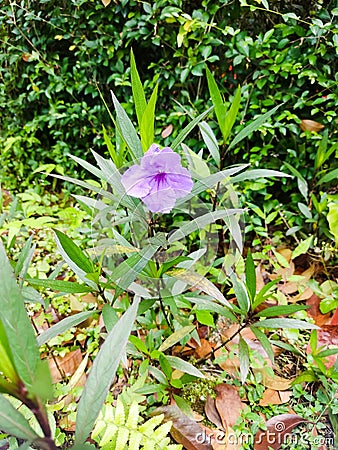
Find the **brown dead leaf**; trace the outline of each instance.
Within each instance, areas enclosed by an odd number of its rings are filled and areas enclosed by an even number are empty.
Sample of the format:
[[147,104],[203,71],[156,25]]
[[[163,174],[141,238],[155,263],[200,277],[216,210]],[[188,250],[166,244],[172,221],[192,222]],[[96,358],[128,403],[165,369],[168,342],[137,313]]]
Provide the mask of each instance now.
[[220,416],[222,421],[223,427],[225,430],[229,426],[231,427],[235,425],[239,417],[244,406],[239,396],[238,391],[235,386],[223,383],[215,386],[216,397],[215,404],[217,410]]
[[173,126],[174,125],[170,124],[165,128],[164,128],[161,134],[161,136],[163,139],[171,135],[173,131]]
[[164,421],[172,421],[171,434],[174,440],[178,443],[183,445],[186,450],[213,450],[210,440],[204,428],[194,420],[184,415],[177,405],[171,405],[167,406],[158,407],[153,414],[164,414]]
[[77,368],[80,364],[82,360],[81,349],[78,349],[66,354],[64,357],[56,356],[53,358],[49,358],[47,359],[49,366],[53,383],[60,382],[63,378],[63,376],[72,376],[75,372]]
[[337,308],[334,313],[331,319],[330,324],[333,325],[338,325],[338,308]]
[[210,396],[208,396],[206,401],[205,408],[205,413],[210,422],[214,423],[219,429],[223,428],[222,420],[218,411],[215,404],[215,399]]
[[283,403],[288,403],[290,400],[292,396],[292,391],[279,391],[279,395],[282,402]]
[[291,414],[281,414],[270,419],[265,423],[266,427],[266,430],[259,430],[256,434],[254,444],[254,450],[266,450],[269,448],[276,450],[280,448],[283,443],[285,438],[290,435],[292,431],[298,424],[307,422],[307,420],[297,415]]
[[196,347],[195,350],[195,354],[197,358],[203,358],[212,353],[212,347],[210,343],[205,339],[201,338],[203,339],[200,339],[200,343],[201,345]]
[[253,370],[255,374],[256,373],[258,372],[262,374],[262,384],[266,387],[275,390],[280,391],[284,391],[289,389],[294,378],[290,379],[286,379],[275,374],[272,377],[267,369],[268,368],[262,368],[256,369],[254,368]]
[[324,127],[325,126],[320,123],[309,119],[302,119],[300,124],[300,128],[304,131],[318,132],[322,130]]
[[314,319],[316,325],[320,326],[320,327],[327,323],[328,320],[330,316],[330,314],[322,314],[319,307],[321,300],[317,295],[313,294],[310,298],[306,300],[306,305],[310,306],[307,310],[308,315]]
[[262,397],[259,402],[260,407],[261,406],[278,405],[283,403],[281,400],[280,396],[278,391],[268,388],[267,388],[264,392]]
[[276,250],[278,251],[277,252],[283,256],[286,260],[289,264],[292,258],[292,250],[288,248],[280,248]]

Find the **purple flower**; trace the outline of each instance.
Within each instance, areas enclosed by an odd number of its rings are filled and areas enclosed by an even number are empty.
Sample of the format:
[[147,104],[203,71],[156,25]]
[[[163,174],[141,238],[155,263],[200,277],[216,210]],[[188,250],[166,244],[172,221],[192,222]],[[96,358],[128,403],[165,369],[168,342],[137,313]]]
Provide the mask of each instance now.
[[129,168],[122,176],[121,181],[128,195],[142,199],[151,212],[169,213],[175,205],[176,199],[183,197],[192,191],[193,183],[190,173],[187,169],[182,167],[180,156],[174,152],[171,148],[166,147],[161,151],[156,144],[152,144],[148,151],[144,155],[141,159],[140,165],[136,164]]

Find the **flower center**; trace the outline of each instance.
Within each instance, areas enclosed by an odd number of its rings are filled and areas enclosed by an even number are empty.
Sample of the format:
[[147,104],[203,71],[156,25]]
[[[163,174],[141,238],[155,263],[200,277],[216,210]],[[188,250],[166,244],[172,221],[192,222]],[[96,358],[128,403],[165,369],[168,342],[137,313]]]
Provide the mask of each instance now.
[[154,179],[158,186],[160,186],[161,183],[165,182],[166,178],[166,173],[164,172],[159,172],[159,173],[155,175]]

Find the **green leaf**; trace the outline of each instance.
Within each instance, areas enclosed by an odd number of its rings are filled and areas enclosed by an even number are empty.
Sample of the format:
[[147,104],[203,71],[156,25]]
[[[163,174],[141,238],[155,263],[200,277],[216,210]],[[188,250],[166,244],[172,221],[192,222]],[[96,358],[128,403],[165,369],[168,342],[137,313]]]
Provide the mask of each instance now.
[[256,274],[254,262],[252,256],[251,252],[249,249],[247,256],[245,265],[246,283],[247,290],[251,301],[251,305],[253,303],[256,295]]
[[252,325],[254,327],[270,328],[273,329],[279,328],[298,329],[319,329],[319,327],[313,324],[303,321],[297,319],[279,318],[275,318],[271,319],[264,319]]
[[217,166],[221,165],[220,164],[220,155],[218,143],[216,138],[212,130],[206,121],[202,121],[199,125],[202,137],[209,151]]
[[32,442],[40,438],[30,426],[26,418],[0,393],[0,427],[1,431],[25,440]]
[[327,173],[317,182],[317,185],[324,184],[322,183],[327,183],[338,178],[338,168],[335,169]]
[[128,147],[133,158],[136,160],[143,156],[142,146],[134,126],[123,108],[112,91],[111,93],[117,117],[117,122],[119,131]]
[[263,287],[257,294],[254,302],[252,306],[252,310],[254,311],[266,298],[270,296],[270,294],[267,294],[270,289],[278,283],[281,279],[281,277],[278,277],[278,278],[269,282],[265,285]]
[[200,378],[205,378],[205,377],[202,372],[201,372],[191,364],[175,356],[171,356],[167,355],[165,356],[172,368],[176,369],[193,376]]
[[61,280],[41,279],[34,278],[30,278],[26,280],[32,286],[48,288],[53,290],[62,292],[67,293],[87,293],[93,291],[89,286],[81,284],[74,282],[65,281]]
[[19,257],[14,270],[16,276],[20,276],[22,283],[26,276],[30,262],[31,262],[36,247],[35,243],[32,247],[31,243],[32,244],[33,235],[31,235],[27,241],[25,243],[19,255]]
[[330,149],[331,153],[327,152],[328,136],[328,129],[327,129],[325,130],[324,131],[323,136],[319,144],[315,159],[314,166],[315,170],[318,170],[323,164],[330,155],[335,149],[334,147]]
[[40,359],[40,356],[33,329],[24,306],[24,299],[16,282],[13,271],[4,249],[2,242],[0,240],[0,284],[1,288],[0,303],[0,318],[7,336],[16,370],[28,390],[32,385],[35,379],[37,363]]
[[269,307],[255,314],[255,317],[277,317],[281,315],[293,314],[295,312],[308,309],[308,305],[281,305],[279,306],[275,306]]
[[260,178],[279,177],[290,177],[290,175],[282,172],[273,170],[265,169],[252,169],[254,170],[249,170],[242,173],[231,178],[226,184],[233,184],[248,180]]
[[90,317],[98,311],[84,311],[65,318],[48,329],[41,334],[37,338],[37,342],[39,346],[41,346],[60,334],[77,325],[84,321]]
[[95,359],[78,405],[76,422],[75,441],[75,445],[83,444],[91,431],[103,405],[121,359],[125,352],[125,348],[136,317],[139,300],[135,298],[133,303],[119,320],[109,333],[107,337]]
[[190,199],[195,197],[206,190],[216,185],[225,179],[229,178],[228,184],[231,184],[234,177],[230,178],[232,175],[241,171],[249,166],[249,164],[244,164],[235,167],[229,168],[211,175],[201,180],[199,180],[195,183],[193,188],[190,194],[189,194],[183,198],[176,201],[176,207],[184,203]]
[[211,107],[205,111],[201,114],[192,120],[179,134],[176,138],[171,145],[171,148],[174,150],[183,142],[186,137],[198,123],[202,121],[209,113],[213,108],[214,107]]
[[237,144],[259,128],[262,125],[266,122],[268,118],[272,116],[282,105],[282,104],[275,107],[266,113],[260,116],[243,129],[241,130],[233,140],[228,147],[228,151],[232,148],[236,146]]
[[304,178],[297,169],[296,169],[288,163],[284,161],[284,165],[288,168],[293,175],[297,177],[297,180],[298,188],[300,192],[306,200],[307,202],[308,200],[308,185],[305,179]]
[[158,84],[156,84],[155,88],[147,105],[142,117],[140,128],[141,140],[143,150],[145,153],[154,142],[154,130],[155,114],[155,110],[157,98],[158,88]]
[[173,233],[169,236],[168,240],[171,244],[182,239],[197,230],[202,230],[208,225],[215,222],[220,219],[225,219],[233,215],[238,214],[244,211],[240,209],[225,209],[207,213],[194,219],[190,222],[186,223]]
[[239,334],[239,339],[238,356],[240,367],[240,376],[242,384],[245,383],[249,371],[250,365],[250,350],[248,345],[243,338]]
[[250,302],[247,290],[245,286],[242,281],[238,280],[236,276],[232,273],[230,276],[237,301],[240,309],[242,313],[246,314],[249,311],[250,307]]
[[293,249],[292,255],[292,259],[294,259],[301,255],[306,253],[309,249],[311,246],[313,242],[314,236],[310,236],[310,237],[300,242],[294,250]]
[[230,134],[236,119],[240,105],[241,95],[241,91],[240,87],[238,87],[233,101],[229,111],[226,117],[221,129],[223,136],[224,142],[225,144]]
[[109,137],[105,127],[102,124],[103,135],[104,141],[106,145],[109,152],[111,158],[116,167],[120,168],[122,166],[123,162],[123,158],[117,152],[115,147],[112,143]]
[[190,333],[196,328],[195,325],[189,325],[184,327],[183,327],[178,330],[169,336],[161,345],[158,350],[162,352],[166,351],[166,350],[174,345]]
[[135,60],[134,55],[131,49],[130,56],[131,82],[134,103],[139,126],[141,129],[142,118],[146,109],[146,100],[144,91],[143,86],[140,79]]
[[274,354],[273,352],[271,343],[267,337],[259,328],[251,327],[250,328],[251,330],[255,335],[261,344],[263,348],[267,354],[272,363],[274,362]]
[[95,272],[95,269],[93,263],[90,258],[86,256],[78,246],[66,235],[60,231],[56,229],[54,229],[56,243],[59,251],[66,262],[73,271],[78,275],[80,279],[90,286],[95,290],[97,289],[97,284],[87,278],[87,275]]
[[223,135],[222,127],[225,122],[227,109],[222,98],[221,94],[219,90],[216,82],[213,76],[208,68],[206,68],[207,81],[209,90],[213,105],[215,109],[215,113],[217,118],[218,124]]

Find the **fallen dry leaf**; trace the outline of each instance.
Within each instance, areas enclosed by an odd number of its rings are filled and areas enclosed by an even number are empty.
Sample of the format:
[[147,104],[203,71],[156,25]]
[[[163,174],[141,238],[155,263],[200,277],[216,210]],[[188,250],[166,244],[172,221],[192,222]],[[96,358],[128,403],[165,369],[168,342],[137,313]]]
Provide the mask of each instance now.
[[215,399],[208,395],[205,406],[205,411],[207,418],[219,428],[222,429],[223,427],[222,420],[218,411],[215,404]]
[[261,406],[278,405],[283,403],[281,400],[280,396],[278,391],[268,388],[267,388],[264,392],[262,397],[259,402],[260,407]]
[[254,373],[260,372],[262,375],[262,384],[266,387],[275,390],[280,391],[284,391],[289,389],[294,378],[290,379],[286,379],[275,374],[272,377],[266,367],[262,369],[253,369]]
[[278,450],[284,442],[285,438],[289,436],[292,431],[298,424],[307,422],[307,420],[297,415],[291,414],[283,414],[271,418],[265,423],[266,427],[266,430],[259,430],[256,434],[254,444],[254,450],[266,450],[270,448],[274,450]]
[[178,443],[183,445],[186,450],[213,450],[210,440],[204,428],[200,424],[186,416],[178,407],[177,405],[169,405],[160,407],[155,410],[154,414],[164,414],[165,421],[172,421],[171,434],[174,440]]
[[330,324],[333,325],[338,325],[338,308],[337,308],[334,313],[331,319]]
[[319,307],[321,300],[317,295],[313,294],[310,298],[306,300],[306,305],[310,306],[307,310],[308,315],[314,319],[316,325],[320,326],[320,327],[327,323],[328,319],[329,321],[330,314],[322,314]]
[[170,124],[165,128],[164,128],[161,134],[161,136],[163,139],[171,135],[173,131],[173,126],[174,125]]
[[82,356],[81,351],[82,350],[78,349],[66,354],[64,357],[56,356],[53,358],[49,358],[47,359],[49,366],[53,383],[60,382],[64,376],[72,376],[82,361]]
[[244,405],[241,400],[236,387],[234,386],[223,383],[215,386],[216,397],[215,404],[217,410],[221,418],[224,430],[229,426],[234,426],[241,415],[241,412],[244,407]]
[[309,119],[302,119],[300,125],[300,127],[304,132],[305,130],[313,132],[317,132],[321,131],[324,127],[325,126],[320,123]]

